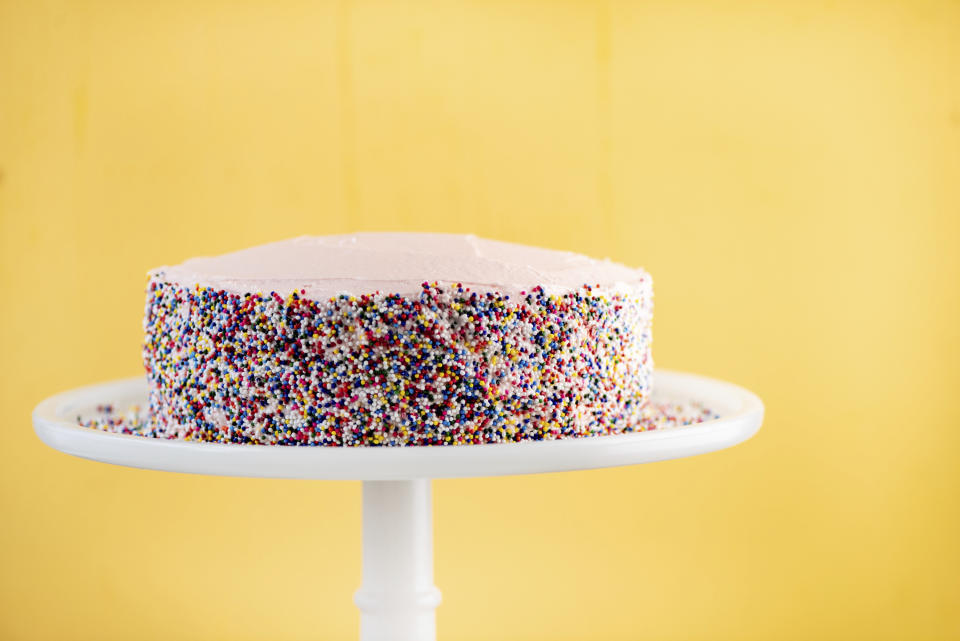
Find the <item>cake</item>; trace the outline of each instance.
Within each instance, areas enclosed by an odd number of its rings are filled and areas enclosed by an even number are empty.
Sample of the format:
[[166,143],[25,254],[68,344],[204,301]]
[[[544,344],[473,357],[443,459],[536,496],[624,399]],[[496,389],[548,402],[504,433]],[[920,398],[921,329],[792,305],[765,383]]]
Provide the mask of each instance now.
[[148,276],[143,357],[149,388],[149,411],[143,434],[194,441],[278,445],[347,446],[465,445],[585,437],[642,430],[651,390],[652,280],[644,270],[576,254],[460,235],[405,233],[368,233],[336,236],[306,236],[151,270]]

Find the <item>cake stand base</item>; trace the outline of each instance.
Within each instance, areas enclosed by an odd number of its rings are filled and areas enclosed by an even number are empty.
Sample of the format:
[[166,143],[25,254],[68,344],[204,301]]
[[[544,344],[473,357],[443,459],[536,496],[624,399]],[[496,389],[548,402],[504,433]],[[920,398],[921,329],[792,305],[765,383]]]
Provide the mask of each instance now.
[[693,426],[636,433],[549,441],[461,446],[407,447],[297,447],[215,444],[164,440],[110,433],[78,426],[77,417],[94,416],[102,405],[114,405],[121,412],[134,405],[147,406],[147,385],[143,378],[121,380],[69,391],[42,401],[32,413],[36,433],[44,443],[65,453],[98,461],[156,470],[218,475],[281,478],[351,479],[363,481],[363,554],[362,581],[354,599],[361,612],[360,637],[362,641],[433,641],[436,637],[435,611],[442,597],[433,583],[433,552],[431,479],[567,471],[646,463],[705,453],[729,447],[750,438],[761,426],[764,406],[757,396],[736,385],[694,375],[656,370],[653,401],[682,404],[700,402],[714,411],[719,417]]

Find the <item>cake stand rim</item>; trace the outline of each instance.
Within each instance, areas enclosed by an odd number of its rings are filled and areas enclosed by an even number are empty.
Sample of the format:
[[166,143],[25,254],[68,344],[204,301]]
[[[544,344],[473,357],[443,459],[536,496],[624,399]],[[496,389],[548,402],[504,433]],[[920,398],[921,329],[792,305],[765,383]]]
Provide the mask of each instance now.
[[347,480],[408,480],[420,478],[460,478],[560,472],[623,466],[675,459],[725,449],[749,439],[761,428],[765,408],[759,396],[736,384],[692,373],[655,369],[654,395],[665,386],[674,399],[697,400],[727,407],[719,418],[688,426],[624,434],[512,443],[453,446],[345,447],[300,447],[203,443],[149,438],[105,432],[77,425],[74,413],[79,405],[114,402],[120,389],[129,397],[133,389],[142,388],[145,402],[146,380],[143,376],[117,379],[67,390],[39,402],[32,415],[36,435],[47,445],[61,452],[95,461],[151,470],[223,476],[300,479]]

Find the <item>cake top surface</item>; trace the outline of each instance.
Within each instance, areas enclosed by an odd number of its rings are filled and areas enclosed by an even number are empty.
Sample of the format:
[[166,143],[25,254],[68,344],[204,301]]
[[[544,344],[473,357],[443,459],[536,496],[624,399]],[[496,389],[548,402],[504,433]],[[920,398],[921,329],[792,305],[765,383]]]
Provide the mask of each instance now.
[[305,296],[321,300],[342,294],[383,293],[409,294],[419,292],[424,282],[459,283],[478,291],[499,291],[513,296],[539,285],[549,293],[564,293],[586,285],[615,290],[631,287],[650,277],[641,269],[630,268],[607,259],[599,260],[579,254],[455,234],[394,232],[320,236],[304,236],[254,247],[218,256],[192,258],[176,266],[161,267],[151,271],[152,277],[190,287],[210,287],[235,293],[274,292],[283,295],[302,290]]

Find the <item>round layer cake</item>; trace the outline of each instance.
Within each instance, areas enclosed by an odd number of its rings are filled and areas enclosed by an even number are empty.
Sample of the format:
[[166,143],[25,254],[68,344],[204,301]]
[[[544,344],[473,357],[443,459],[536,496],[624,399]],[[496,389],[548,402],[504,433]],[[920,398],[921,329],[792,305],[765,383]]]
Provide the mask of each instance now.
[[643,428],[643,415],[651,390],[652,279],[645,271],[582,255],[458,235],[398,233],[371,233],[338,236],[302,237],[214,257],[198,258],[150,271],[146,305],[144,359],[150,390],[149,433],[191,440],[274,445],[360,446],[458,445],[566,438],[629,432]]

